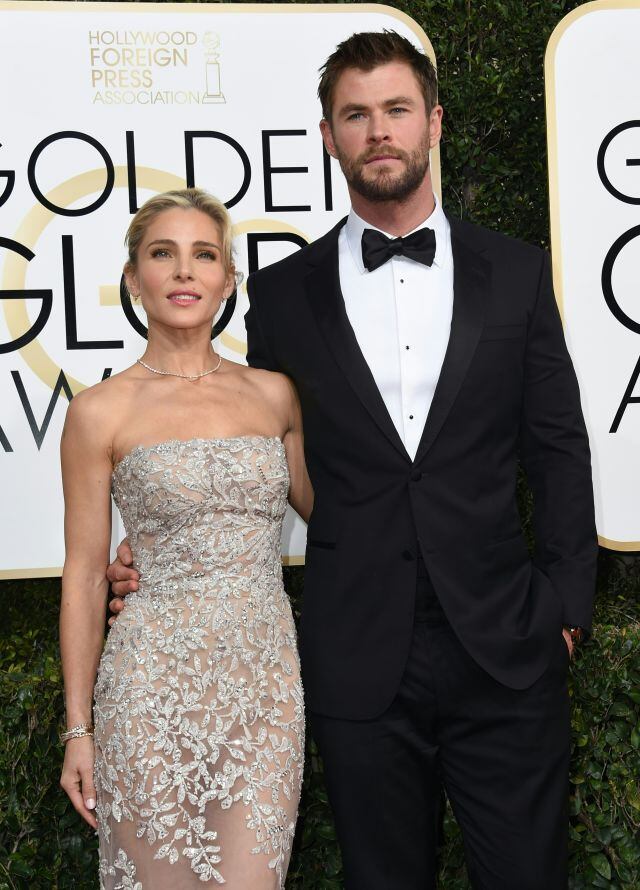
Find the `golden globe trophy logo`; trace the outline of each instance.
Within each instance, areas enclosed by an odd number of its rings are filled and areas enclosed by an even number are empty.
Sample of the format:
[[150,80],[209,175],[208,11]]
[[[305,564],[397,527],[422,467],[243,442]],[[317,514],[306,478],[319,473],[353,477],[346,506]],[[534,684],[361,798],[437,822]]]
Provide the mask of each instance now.
[[[125,257],[123,237],[132,215],[151,194],[196,185],[220,197],[232,214],[236,263],[244,276],[289,254],[331,229],[348,210],[348,192],[338,167],[324,151],[318,127],[321,112],[316,96],[318,69],[337,44],[358,30],[396,29],[434,57],[426,34],[405,15],[382,5],[91,3],[0,1],[0,119],[12,122],[0,135],[0,484],[4,508],[0,513],[0,578],[58,575],[63,561],[63,508],[59,464],[59,444],[67,403],[81,390],[131,365],[145,349],[146,326],[143,309],[132,304],[118,286]],[[241,287],[234,308],[231,299],[216,323],[216,349],[232,361],[245,360],[247,292]],[[303,562],[306,527],[290,511],[285,522],[283,552],[288,563]],[[439,182],[439,156],[434,152],[431,165],[437,189]],[[114,512],[114,544],[123,534]]]
[[222,103],[226,102],[221,86],[220,49],[220,36],[211,32],[207,32],[204,38],[206,66],[206,91],[203,101],[209,103]]

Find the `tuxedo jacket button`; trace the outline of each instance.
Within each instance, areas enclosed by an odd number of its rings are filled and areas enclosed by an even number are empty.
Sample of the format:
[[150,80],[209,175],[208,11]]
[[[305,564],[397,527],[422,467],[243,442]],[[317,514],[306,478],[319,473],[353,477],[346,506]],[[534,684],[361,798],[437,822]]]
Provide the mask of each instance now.
[[408,550],[404,550],[402,553],[402,556],[405,561],[413,561],[414,557],[412,552]]
[[412,482],[418,482],[422,479],[422,475],[423,475],[420,471],[416,470],[414,471],[413,471],[410,478]]

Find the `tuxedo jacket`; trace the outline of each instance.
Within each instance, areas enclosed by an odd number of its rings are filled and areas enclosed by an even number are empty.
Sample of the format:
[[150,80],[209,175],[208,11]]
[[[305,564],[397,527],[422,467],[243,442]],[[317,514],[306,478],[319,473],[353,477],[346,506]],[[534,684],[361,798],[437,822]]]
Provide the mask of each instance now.
[[[333,717],[369,720],[388,708],[399,686],[412,638],[418,552],[422,555],[435,592],[457,636],[470,655],[499,682],[517,690],[528,687],[542,675],[556,650],[563,623],[590,628],[597,552],[589,449],[575,374],[566,348],[546,252],[482,228],[450,218],[454,271],[453,314],[448,348],[415,459],[411,460],[391,419],[347,317],[339,281],[338,238],[343,221],[323,237],[280,262],[258,271],[248,279],[250,307],[246,317],[249,365],[286,373],[295,383],[302,407],[306,460],[316,499],[309,524],[300,641],[303,678],[309,710]],[[516,501],[517,461],[525,468],[534,501],[535,552],[529,556]]]

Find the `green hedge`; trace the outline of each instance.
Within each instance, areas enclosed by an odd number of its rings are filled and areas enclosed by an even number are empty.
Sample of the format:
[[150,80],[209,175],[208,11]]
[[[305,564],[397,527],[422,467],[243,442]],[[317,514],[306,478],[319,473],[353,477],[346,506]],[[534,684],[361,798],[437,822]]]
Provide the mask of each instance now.
[[[580,3],[527,0],[419,0],[393,4],[413,17],[429,35],[438,57],[441,99],[446,109],[442,154],[443,190],[447,207],[462,216],[541,245],[549,244],[542,64],[547,39],[560,18]],[[56,738],[63,711],[57,644],[58,581],[0,582],[3,617],[0,635],[0,890],[96,889],[95,836],[74,813],[58,786],[62,752]],[[572,668],[573,732],[571,846],[571,887],[640,890],[640,788],[640,559],[602,552],[594,637]],[[301,811],[288,885],[301,890],[340,890],[341,865],[317,756],[310,741]],[[457,827],[447,813],[442,858],[441,889],[446,890],[468,888]],[[297,607],[300,602],[303,570],[288,569],[285,581]]]
[[[96,890],[96,837],[71,808],[58,784],[63,752],[56,738],[62,719],[62,697],[57,642],[58,581],[0,582],[0,593],[4,619],[0,632],[0,888]],[[639,565],[603,556],[600,599],[594,636],[572,668],[573,732],[571,859],[572,887],[640,888],[640,789],[640,607],[637,597]],[[317,755],[310,740],[300,818],[287,887],[308,890],[338,890],[342,886],[339,855]],[[446,890],[462,890],[467,887],[461,844],[456,825],[447,814],[440,886]],[[285,583],[299,609],[302,569],[288,569]]]

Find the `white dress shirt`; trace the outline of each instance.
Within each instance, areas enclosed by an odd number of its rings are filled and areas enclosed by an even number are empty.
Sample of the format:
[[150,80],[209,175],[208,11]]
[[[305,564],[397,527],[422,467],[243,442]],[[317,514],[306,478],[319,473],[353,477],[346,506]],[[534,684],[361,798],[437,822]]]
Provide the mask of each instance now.
[[367,272],[362,261],[361,239],[364,228],[377,228],[366,223],[352,209],[339,235],[339,276],[347,314],[359,345],[389,413],[410,457],[414,459],[432,401],[449,339],[453,307],[453,264],[449,224],[437,200],[434,211],[417,229],[427,227],[435,230],[436,250],[433,265],[429,267],[403,256],[393,257],[375,271]]

